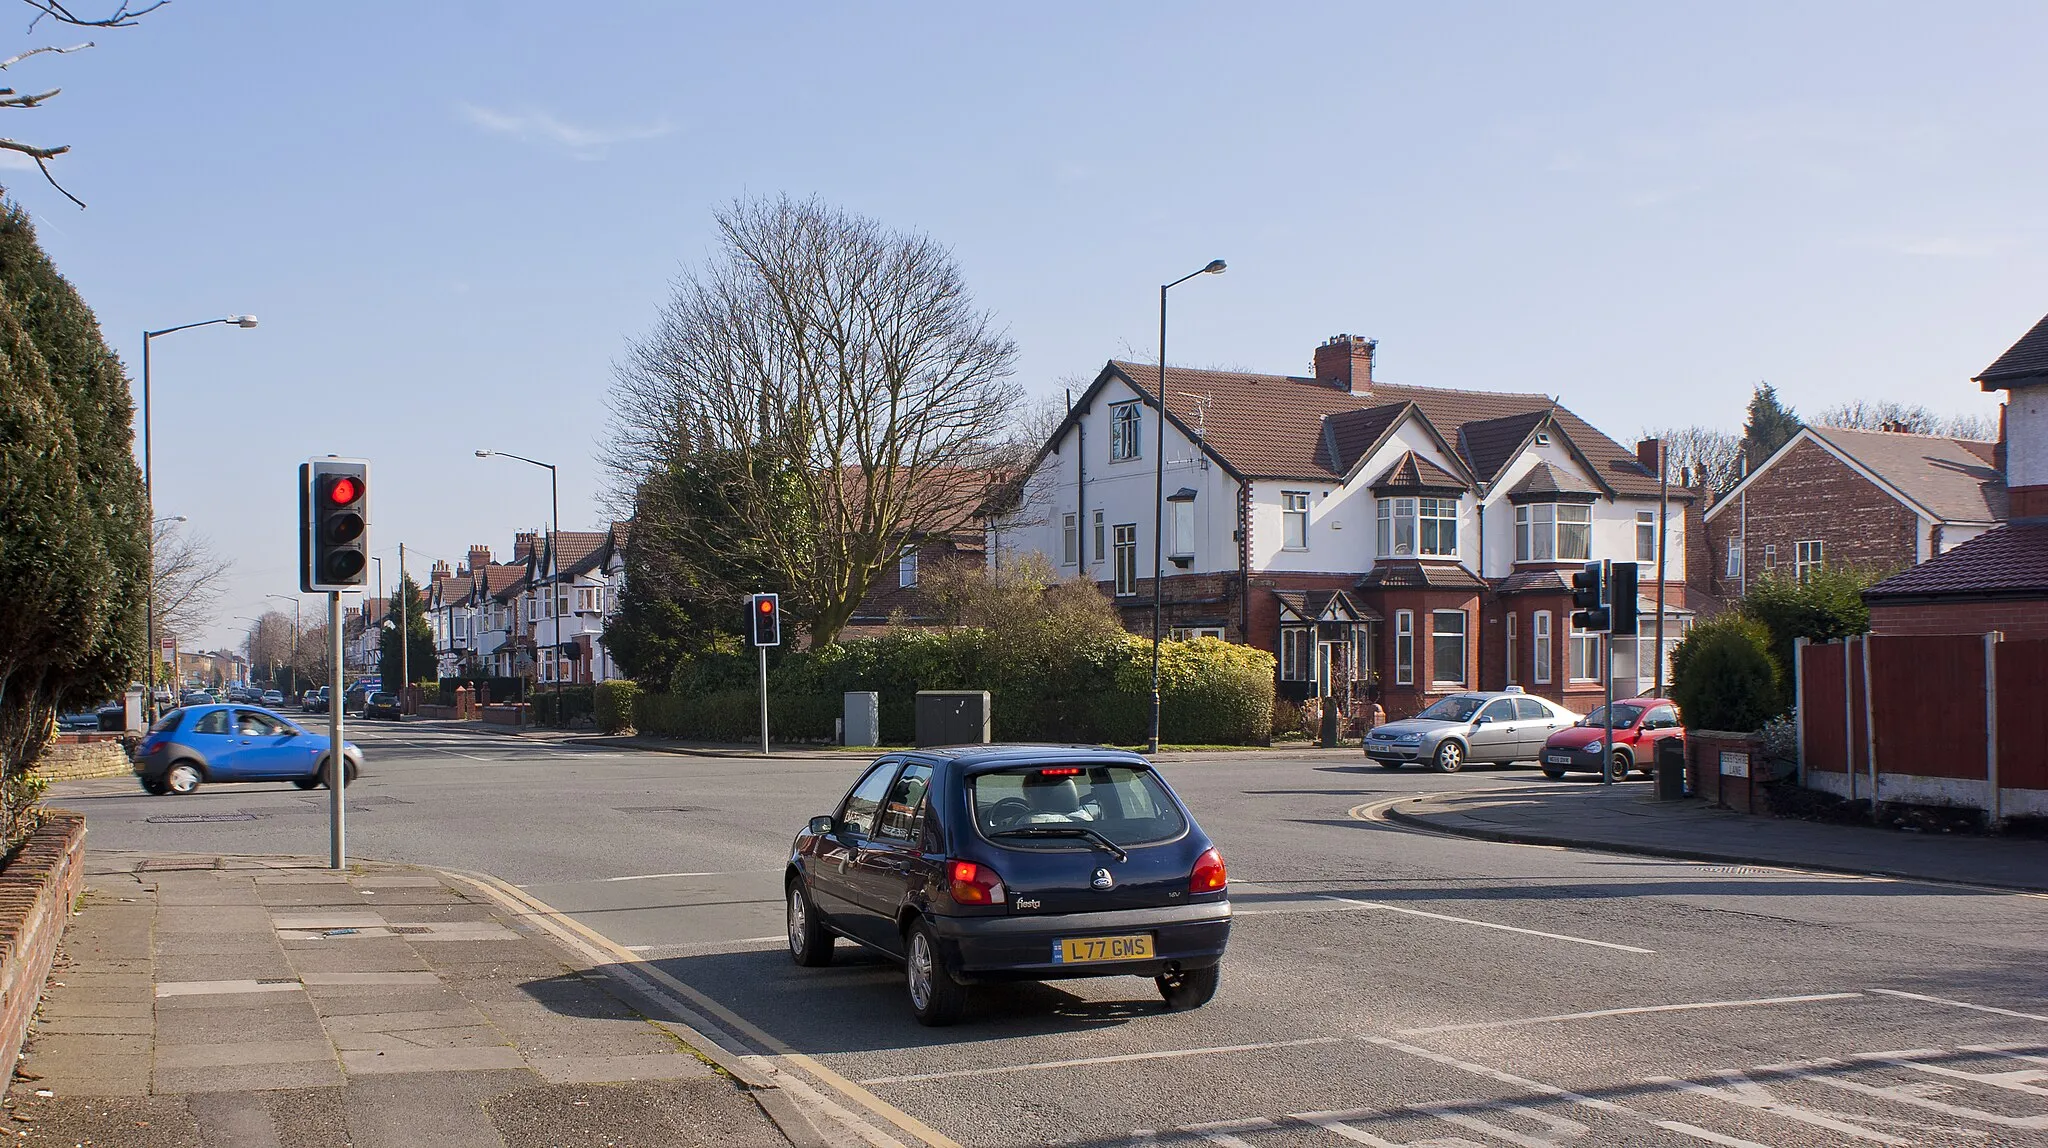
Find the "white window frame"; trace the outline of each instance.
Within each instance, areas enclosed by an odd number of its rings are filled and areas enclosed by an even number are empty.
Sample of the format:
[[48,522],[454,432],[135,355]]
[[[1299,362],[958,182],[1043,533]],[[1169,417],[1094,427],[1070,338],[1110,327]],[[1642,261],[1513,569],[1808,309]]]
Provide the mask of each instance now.
[[1282,520],[1282,549],[1289,551],[1305,551],[1309,549],[1308,527],[1310,495],[1307,491],[1281,491]]
[[1409,610],[1397,610],[1395,614],[1395,682],[1400,685],[1412,685],[1414,681],[1414,612]]
[[1187,641],[1203,638],[1213,638],[1225,641],[1225,628],[1218,626],[1195,626],[1191,627],[1169,627],[1169,640],[1178,641]]
[[1110,461],[1133,461],[1142,457],[1142,424],[1143,404],[1139,399],[1110,405]]
[[578,613],[600,613],[602,601],[602,588],[586,586],[577,588],[576,593],[577,604],[576,609]]
[[1090,564],[1099,564],[1108,554],[1106,540],[1106,516],[1104,510],[1096,509],[1092,516],[1092,547],[1089,553],[1092,557]]
[[1569,664],[1567,668],[1568,680],[1574,682],[1600,682],[1601,632],[1580,630],[1574,627],[1570,635]]
[[1801,584],[1808,582],[1811,576],[1821,570],[1824,564],[1824,552],[1823,539],[1799,540],[1795,544],[1795,575]]
[[1066,566],[1078,565],[1079,528],[1078,513],[1069,512],[1062,515],[1061,538],[1061,565]]
[[1536,611],[1532,619],[1532,651],[1533,657],[1532,678],[1533,684],[1546,685],[1552,682],[1554,662],[1552,623],[1553,617],[1550,611]]
[[1518,648],[1518,615],[1511,610],[1505,617],[1506,681],[1510,685],[1519,683],[1517,660]]
[[1195,549],[1195,502],[1191,498],[1169,502],[1168,522],[1170,529],[1167,554],[1172,558],[1193,558]]
[[919,554],[915,550],[902,555],[899,559],[899,588],[911,588],[917,586],[919,579]]
[[525,598],[526,606],[526,622],[531,623],[537,622],[539,618],[539,610],[540,602],[538,597],[528,594]]
[[1724,577],[1734,579],[1743,577],[1743,539],[1739,536],[1728,538],[1724,572]]
[[[1556,528],[1557,534],[1555,551],[1558,561],[1566,562],[1591,560],[1592,505],[1584,503],[1556,503]],[[1566,540],[1566,527],[1583,528],[1582,545],[1576,547],[1577,553],[1567,553]],[[1568,523],[1565,516],[1569,510],[1575,517]]]
[[1300,681],[1309,680],[1313,673],[1313,653],[1315,645],[1315,632],[1313,627],[1299,626],[1290,626],[1281,628],[1279,668],[1281,679],[1288,681]]
[[1774,543],[1766,543],[1763,547],[1763,566],[1766,572],[1775,568],[1776,547]]
[[[1463,610],[1433,610],[1431,614],[1431,686],[1463,686],[1467,684],[1470,641],[1469,615]],[[1457,677],[1449,678],[1443,676],[1443,664],[1446,660],[1439,655],[1439,643],[1444,641],[1451,635],[1443,627],[1443,621],[1453,617],[1457,619],[1456,637],[1458,646]]]
[[1135,523],[1116,524],[1113,529],[1112,555],[1113,559],[1113,592],[1115,596],[1124,597],[1136,595],[1137,567],[1137,527]]
[[1656,557],[1656,513],[1652,511],[1637,511],[1636,516],[1636,558],[1638,562],[1654,562]]

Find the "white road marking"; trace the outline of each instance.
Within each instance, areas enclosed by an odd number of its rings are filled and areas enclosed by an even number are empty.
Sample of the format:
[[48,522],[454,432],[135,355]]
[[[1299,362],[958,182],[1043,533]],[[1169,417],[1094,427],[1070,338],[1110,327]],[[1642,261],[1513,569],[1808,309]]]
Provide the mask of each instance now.
[[494,759],[488,757],[464,753],[444,748],[440,746],[408,741],[398,743],[418,749],[445,754],[475,761],[490,761]]
[[665,873],[620,876],[600,879],[605,882],[618,882],[673,878],[702,877],[733,875],[737,874],[717,872],[671,872]]
[[[1460,1127],[1508,1141],[1522,1148],[1556,1148],[1560,1143],[1577,1138],[1591,1131],[1589,1126],[1528,1107],[1503,1101],[1457,1101],[1444,1104],[1411,1106],[1413,1110],[1423,1112]],[[1475,1103],[1487,1109],[1513,1113],[1548,1127],[1549,1135],[1521,1133],[1459,1110],[1455,1105],[1471,1105]]]
[[1540,937],[1642,955],[1655,955],[1655,950],[1616,943],[1560,934],[1375,902],[1352,899],[1323,893],[1324,899],[1364,909],[1371,909]]
[[[1716,1086],[1668,1077],[1651,1077],[1645,1082],[1667,1086],[1675,1090],[1709,1097],[1739,1106],[1886,1145],[1910,1147],[1913,1142],[1891,1136],[1779,1098],[1741,1072],[1728,1070],[1716,1073],[1726,1084]],[[1785,1075],[1806,1076],[1805,1070],[1789,1069]]]
[[2048,1079],[2048,1072],[2040,1069],[2025,1069],[1996,1073],[1975,1073],[1940,1065],[1920,1063],[1921,1059],[1943,1055],[1944,1049],[1919,1049],[1887,1053],[1858,1054],[1850,1059],[1887,1064],[1945,1078],[1956,1079],[2041,1097],[2048,1097],[2048,1088],[2041,1087],[2038,1082]]
[[1411,1036],[1489,1029],[1630,1015],[1750,1007],[1843,1000],[1863,997],[1860,992],[1839,992],[1834,993],[1740,1000],[1727,1000],[1666,1005],[1628,1007],[1496,1021],[1446,1025],[1396,1030],[1396,1035]]
[[1252,1148],[1251,1144],[1230,1133],[1273,1129],[1279,1127],[1272,1120],[1256,1119],[1217,1122],[1185,1126],[1182,1130],[1195,1133],[1210,1142],[1228,1148]]
[[1896,990],[1873,988],[1871,993],[1893,997],[1943,1005],[2028,1020],[2048,1022],[2048,1016],[1965,1002],[1951,999]]
[[1007,1074],[1038,1070],[1129,1063],[1204,1055],[1256,1051],[1347,1042],[1351,1037],[1318,1037],[1272,1042],[1192,1048],[1028,1063],[863,1079],[857,1082],[865,1086],[909,1083]]
[[[1963,1051],[1981,1052],[2037,1064],[2048,1065],[2048,1056],[2038,1055],[2041,1046],[2034,1044],[2014,1043],[2009,1044],[1971,1045],[1962,1046]],[[2023,1054],[2022,1049],[2029,1050]]]

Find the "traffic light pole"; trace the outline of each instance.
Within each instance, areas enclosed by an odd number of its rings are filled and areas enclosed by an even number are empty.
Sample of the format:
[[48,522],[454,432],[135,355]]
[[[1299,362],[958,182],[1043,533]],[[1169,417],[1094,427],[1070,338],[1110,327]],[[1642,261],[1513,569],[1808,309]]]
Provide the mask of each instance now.
[[767,672],[767,646],[758,646],[759,662],[761,749],[764,756],[769,756],[769,726]]
[[1607,606],[1610,625],[1602,645],[1604,668],[1603,678],[1604,686],[1604,733],[1602,742],[1605,758],[1602,764],[1602,784],[1611,784],[1621,779],[1616,776],[1614,744],[1614,700],[1613,679],[1614,657],[1612,620],[1614,616],[1614,606],[1612,600],[1612,560],[1602,560],[1600,580],[1603,604]]
[[330,687],[329,726],[330,747],[328,752],[327,781],[330,791],[330,868],[339,870],[345,867],[345,804],[346,764],[343,735],[344,728],[342,671],[343,637],[341,593],[329,592]]

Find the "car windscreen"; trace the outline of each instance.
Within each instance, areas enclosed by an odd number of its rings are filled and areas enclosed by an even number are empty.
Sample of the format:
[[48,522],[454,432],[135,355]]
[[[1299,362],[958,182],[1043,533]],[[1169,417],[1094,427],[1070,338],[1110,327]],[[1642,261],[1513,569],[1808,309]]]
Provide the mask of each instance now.
[[1456,695],[1442,699],[1420,712],[1417,717],[1425,719],[1460,722],[1469,721],[1478,711],[1485,702],[1485,698],[1467,695]]
[[[980,773],[970,778],[970,796],[979,832],[1010,848],[1074,848],[1078,830],[1086,830],[1120,846],[1141,845],[1174,839],[1186,831],[1186,820],[1165,785],[1149,767],[1119,763],[1100,765],[1047,765]],[[1007,835],[1018,830],[1059,831],[1059,835]]]
[[149,730],[153,733],[164,733],[176,730],[182,721],[186,713],[185,709],[179,708],[171,711],[162,716]]
[[[1627,728],[1632,727],[1645,710],[1641,705],[1626,703],[1618,703],[1613,706],[1613,725],[1618,728]],[[1607,725],[1606,706],[1596,708],[1583,721],[1586,726],[1603,726]]]

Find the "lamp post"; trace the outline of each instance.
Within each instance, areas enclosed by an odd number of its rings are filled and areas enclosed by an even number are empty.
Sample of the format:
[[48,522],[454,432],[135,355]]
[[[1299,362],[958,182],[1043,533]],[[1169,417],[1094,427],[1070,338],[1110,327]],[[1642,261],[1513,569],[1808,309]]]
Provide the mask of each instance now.
[[[385,598],[380,557],[373,556],[369,559],[376,568],[377,595],[377,601],[386,605],[388,617],[388,599]],[[363,616],[364,641],[367,645],[367,637],[370,627],[367,604]],[[367,663],[367,648],[364,652],[364,659]]]
[[294,688],[292,692],[296,692],[297,677],[296,654],[296,643],[300,628],[300,602],[298,597],[272,593],[264,597],[291,601],[294,606],[294,617],[289,668],[292,674],[292,684]]
[[[258,321],[254,315],[233,315],[144,332],[143,363],[143,418],[145,501],[153,515],[153,494],[151,446],[151,388],[150,383],[151,339],[179,331],[216,324],[231,324],[244,329],[256,328]],[[154,606],[154,593],[156,574],[154,563],[154,532],[152,528],[147,557],[146,588],[146,641],[148,648],[147,686],[149,698],[149,711],[153,719],[156,714],[156,700],[154,684],[158,653],[156,649]]]
[[1160,652],[1162,638],[1164,454],[1166,415],[1166,374],[1167,296],[1171,288],[1200,275],[1224,273],[1227,266],[1224,260],[1215,259],[1204,267],[1160,287],[1160,325],[1157,399],[1158,413],[1155,446],[1155,488],[1151,694],[1149,752],[1158,753],[1161,727]]
[[551,653],[556,681],[557,725],[566,728],[566,722],[560,666],[560,600],[556,596],[559,592],[559,511],[557,466],[506,452],[483,449],[474,452],[477,458],[489,458],[495,455],[512,459],[547,469],[550,473],[552,526],[548,548],[550,561],[549,612],[554,621],[554,649]]

